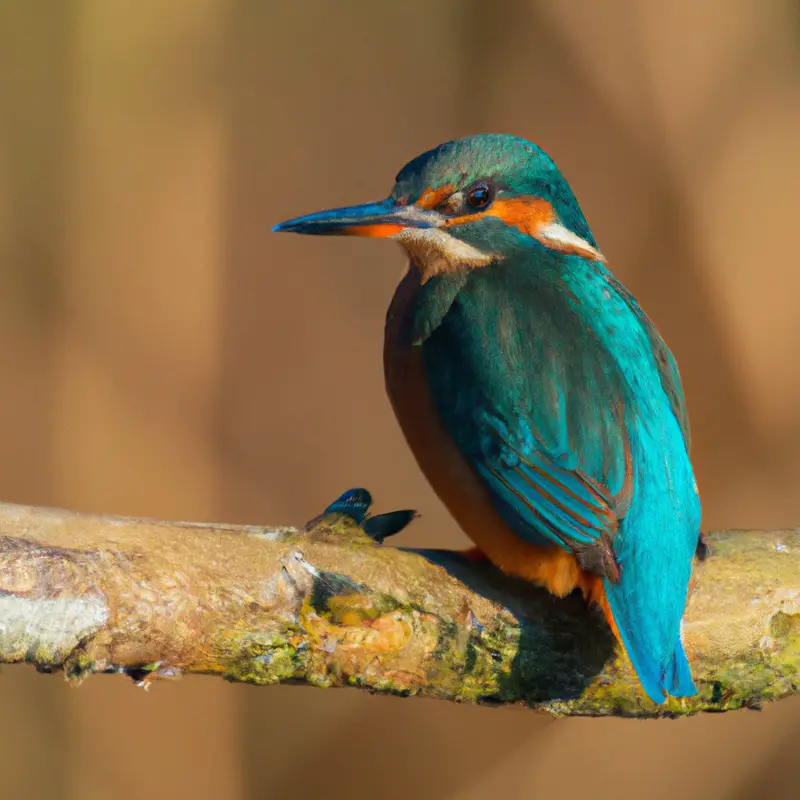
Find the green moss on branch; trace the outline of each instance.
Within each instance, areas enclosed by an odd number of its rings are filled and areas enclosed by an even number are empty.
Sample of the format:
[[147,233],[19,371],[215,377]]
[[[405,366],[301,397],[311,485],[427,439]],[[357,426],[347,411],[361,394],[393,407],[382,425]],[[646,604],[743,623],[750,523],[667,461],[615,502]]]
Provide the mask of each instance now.
[[180,523],[98,516],[0,504],[0,662],[29,661],[46,670],[61,669],[74,682],[96,672],[124,672],[144,683],[185,673],[209,673],[259,685],[299,680],[317,686],[350,686],[399,695],[425,695],[463,702],[522,704],[560,715],[657,716],[753,707],[795,692],[800,659],[800,534],[796,532],[725,532],[708,535],[713,555],[698,567],[685,621],[684,640],[700,696],[656,707],[645,698],[601,617],[575,595],[562,600],[449,552],[416,553],[373,544],[350,520],[326,517],[310,531]]

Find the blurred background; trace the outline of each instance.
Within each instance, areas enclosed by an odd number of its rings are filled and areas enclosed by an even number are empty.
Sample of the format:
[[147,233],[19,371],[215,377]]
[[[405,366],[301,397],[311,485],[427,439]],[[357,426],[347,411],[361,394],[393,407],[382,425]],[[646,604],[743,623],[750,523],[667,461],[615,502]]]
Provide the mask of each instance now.
[[[401,251],[385,243],[270,235],[273,223],[310,210],[384,197],[405,161],[444,140],[483,131],[511,132],[536,141],[552,153],[578,195],[604,253],[656,322],[679,360],[688,396],[705,528],[794,526],[800,523],[800,328],[795,319],[800,282],[796,219],[800,203],[800,8],[797,0],[517,0],[406,0],[401,3],[315,0],[3,0],[0,10],[0,495],[6,501],[156,517],[255,523],[302,523],[346,487],[366,484],[382,510],[414,506],[425,516],[399,538],[402,545],[462,546],[464,539],[422,478],[399,433],[383,390],[381,352],[384,311],[404,267]],[[158,685],[146,694],[122,678],[99,677],[71,690],[61,677],[4,667],[0,681],[0,797],[65,798],[372,798],[600,797],[797,798],[800,698],[755,711],[677,721],[550,720],[535,714],[293,687],[262,689],[198,677]]]

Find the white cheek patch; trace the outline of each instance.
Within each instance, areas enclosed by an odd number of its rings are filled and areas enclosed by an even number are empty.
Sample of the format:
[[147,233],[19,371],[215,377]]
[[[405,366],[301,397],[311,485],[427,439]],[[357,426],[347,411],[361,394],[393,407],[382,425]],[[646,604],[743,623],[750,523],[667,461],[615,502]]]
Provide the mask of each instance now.
[[440,228],[406,228],[391,237],[405,248],[419,268],[424,282],[432,276],[464,267],[472,268],[484,266],[497,259],[495,254],[483,252],[475,247],[454,237]]
[[551,221],[538,225],[535,230],[534,237],[548,248],[568,254],[580,255],[585,258],[605,263],[606,259],[600,252],[583,239],[558,222]]

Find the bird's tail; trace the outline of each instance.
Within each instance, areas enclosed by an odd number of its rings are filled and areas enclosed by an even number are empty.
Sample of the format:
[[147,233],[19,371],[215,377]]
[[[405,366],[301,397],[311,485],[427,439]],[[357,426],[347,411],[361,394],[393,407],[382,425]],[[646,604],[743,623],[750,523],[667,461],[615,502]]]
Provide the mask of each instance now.
[[669,619],[648,617],[646,608],[635,608],[627,594],[627,587],[604,580],[604,594],[599,603],[614,633],[630,660],[644,691],[654,703],[664,703],[667,695],[675,697],[687,697],[697,694],[685,652],[680,638],[679,623],[670,631]]

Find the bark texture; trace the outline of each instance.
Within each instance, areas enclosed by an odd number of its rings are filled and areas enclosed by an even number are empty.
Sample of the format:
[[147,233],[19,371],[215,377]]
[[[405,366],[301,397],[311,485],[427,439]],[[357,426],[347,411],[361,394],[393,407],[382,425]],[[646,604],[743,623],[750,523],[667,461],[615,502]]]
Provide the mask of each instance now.
[[28,661],[45,671],[63,669],[68,679],[78,681],[95,672],[122,672],[143,683],[184,673],[215,673],[229,680],[265,684],[293,681],[324,687],[347,685],[401,695],[427,695],[455,701],[526,705],[560,715],[658,716],[753,707],[795,692],[800,661],[800,532],[739,531],[708,534],[711,555],[698,565],[684,623],[684,640],[700,696],[656,706],[646,699],[601,616],[574,595],[562,600],[447,551],[407,551],[374,543],[349,517],[334,514],[318,519],[310,530],[155,521],[0,504],[0,663]]

